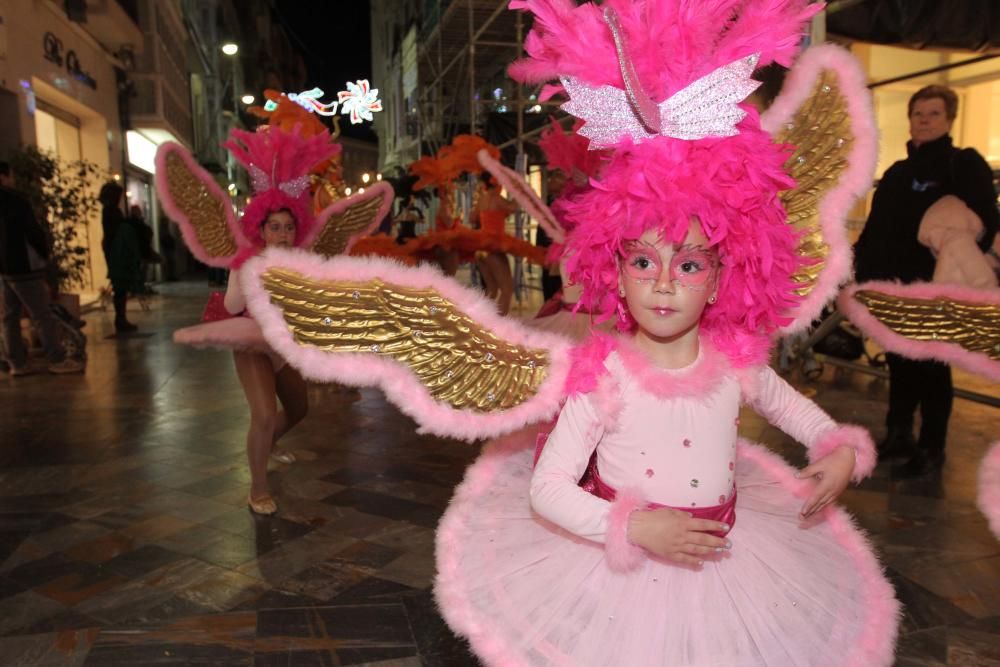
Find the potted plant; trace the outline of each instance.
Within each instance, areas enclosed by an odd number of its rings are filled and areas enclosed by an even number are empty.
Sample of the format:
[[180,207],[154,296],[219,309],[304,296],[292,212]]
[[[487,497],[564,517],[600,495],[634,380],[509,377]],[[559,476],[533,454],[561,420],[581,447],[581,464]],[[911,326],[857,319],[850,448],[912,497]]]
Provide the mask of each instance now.
[[100,211],[95,188],[106,172],[95,164],[86,160],[63,162],[53,153],[29,145],[13,152],[8,159],[14,172],[16,189],[29,199],[39,219],[47,229],[52,247],[48,278],[53,291],[59,293],[59,300],[76,318],[80,315],[79,294],[72,294],[73,290],[83,286],[90,260],[89,249],[86,244],[86,231],[89,218]]

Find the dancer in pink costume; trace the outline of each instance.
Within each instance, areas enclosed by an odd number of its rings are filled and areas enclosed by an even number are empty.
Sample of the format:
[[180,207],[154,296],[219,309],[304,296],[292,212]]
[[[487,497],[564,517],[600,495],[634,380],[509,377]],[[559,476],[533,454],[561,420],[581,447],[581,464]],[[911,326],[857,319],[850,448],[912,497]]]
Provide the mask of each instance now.
[[276,450],[278,439],[304,418],[308,410],[307,386],[300,373],[288,365],[266,344],[255,321],[247,315],[241,282],[242,264],[266,247],[299,247],[329,254],[346,251],[354,240],[374,229],[390,207],[393,193],[387,184],[378,184],[359,197],[338,201],[314,217],[310,194],[311,168],[324,163],[341,150],[325,131],[309,137],[267,126],[256,132],[233,130],[226,146],[251,175],[255,194],[238,222],[234,217],[230,200],[184,148],[172,143],[162,145],[157,156],[157,187],[166,212],[180,225],[184,239],[196,257],[207,264],[231,269],[224,299],[210,298],[205,323],[175,331],[174,341],[199,347],[219,347],[232,350],[237,373],[251,412],[247,438],[247,452],[251,478],[248,505],[254,513],[270,515],[278,510],[268,487],[267,468],[269,457],[288,464],[295,461],[294,453]]
[[[749,76],[758,64],[791,64],[806,21],[819,7],[800,0],[685,2],[677,0],[608,0],[599,6],[563,0],[516,0],[511,7],[533,10],[536,23],[525,44],[530,57],[511,68],[514,77],[535,82],[558,77],[593,146],[614,152],[589,191],[564,206],[572,231],[564,232],[571,278],[582,287],[581,301],[599,320],[615,319],[620,336],[598,336],[567,353],[565,343],[541,331],[525,331],[437,273],[374,261],[305,261],[271,250],[248,264],[249,306],[275,350],[312,378],[378,385],[426,431],[469,439],[500,435],[471,467],[438,528],[436,595],[445,620],[490,665],[822,665],[866,667],[892,664],[900,607],[865,537],[833,502],[848,483],[868,476],[875,464],[874,446],[863,428],[837,424],[766,366],[775,334],[805,328],[848,277],[851,259],[843,224],[849,207],[869,185],[875,162],[874,128],[863,76],[848,54],[829,46],[814,48],[798,59],[782,94],[762,119],[741,102],[756,86]],[[738,438],[740,404],[747,404],[808,447],[810,465],[798,472],[766,449]],[[552,215],[513,182],[503,184],[539,220]],[[559,413],[555,427],[538,426]],[[292,269],[306,277],[289,283]],[[378,321],[374,333],[359,324]]]

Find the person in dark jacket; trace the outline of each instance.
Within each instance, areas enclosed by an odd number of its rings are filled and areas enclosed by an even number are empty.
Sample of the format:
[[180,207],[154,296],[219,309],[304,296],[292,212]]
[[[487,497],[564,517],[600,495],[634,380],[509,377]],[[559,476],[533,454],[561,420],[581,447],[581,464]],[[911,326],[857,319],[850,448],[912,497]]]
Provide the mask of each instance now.
[[134,332],[138,328],[126,319],[127,300],[129,293],[140,293],[143,288],[141,238],[135,226],[127,221],[121,209],[121,202],[124,189],[116,182],[108,182],[100,189],[99,200],[102,205],[102,222],[103,232],[102,247],[108,268],[108,277],[112,284],[115,315],[115,330],[119,333]]
[[13,189],[13,174],[8,163],[0,161],[0,282],[2,286],[3,325],[0,331],[0,342],[11,376],[29,374],[28,354],[21,334],[21,321],[22,309],[26,311],[33,322],[48,360],[48,370],[53,373],[72,373],[84,371],[84,365],[81,361],[67,358],[61,343],[58,325],[50,309],[50,296],[46,278],[46,269],[50,253],[48,237],[36,217],[29,201],[21,194]]
[[[982,221],[984,232],[977,242],[984,252],[990,248],[998,228],[998,213],[991,169],[981,155],[972,148],[960,149],[954,146],[949,132],[957,115],[958,96],[948,87],[933,85],[921,89],[911,97],[908,108],[911,139],[907,144],[907,158],[893,164],[884,174],[875,192],[869,217],[855,248],[855,277],[858,282],[870,280],[891,280],[906,283],[932,280],[936,261],[932,251],[918,241],[918,230],[925,212],[942,196],[953,195],[961,199]],[[946,437],[953,396],[951,372],[949,365],[933,361],[911,360],[892,353],[887,355],[890,372],[890,390],[886,437],[880,445],[880,452],[887,457],[910,453],[911,459],[892,470],[897,477],[915,477],[940,469],[944,462]],[[920,437],[914,443],[913,434],[914,415],[919,406],[921,416]]]

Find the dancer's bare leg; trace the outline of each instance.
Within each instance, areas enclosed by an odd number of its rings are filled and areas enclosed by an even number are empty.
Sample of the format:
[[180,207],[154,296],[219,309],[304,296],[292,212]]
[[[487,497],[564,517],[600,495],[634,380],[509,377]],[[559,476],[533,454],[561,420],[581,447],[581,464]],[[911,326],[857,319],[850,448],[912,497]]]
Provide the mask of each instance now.
[[513,279],[507,255],[503,253],[491,253],[486,259],[486,263],[490,265],[492,273],[498,287],[498,292],[496,298],[498,305],[498,309],[501,315],[507,315],[510,309],[511,301],[513,293]]
[[277,414],[276,423],[273,438],[274,443],[307,415],[308,411],[308,398],[307,383],[295,369],[286,364],[278,371],[276,379],[276,392],[282,408]]
[[492,300],[496,299],[499,292],[499,286],[494,275],[494,268],[487,260],[487,255],[479,255],[476,261],[477,268],[485,284],[485,293],[488,298]]
[[445,275],[451,276],[455,276],[457,272],[459,264],[459,256],[456,251],[448,250],[438,250],[437,255],[438,261]]
[[254,500],[261,500],[270,496],[267,480],[267,464],[277,424],[277,406],[275,372],[270,358],[266,355],[256,352],[234,351],[234,359],[237,373],[244,391],[250,410],[250,424],[247,435],[247,454],[251,477],[250,497]]

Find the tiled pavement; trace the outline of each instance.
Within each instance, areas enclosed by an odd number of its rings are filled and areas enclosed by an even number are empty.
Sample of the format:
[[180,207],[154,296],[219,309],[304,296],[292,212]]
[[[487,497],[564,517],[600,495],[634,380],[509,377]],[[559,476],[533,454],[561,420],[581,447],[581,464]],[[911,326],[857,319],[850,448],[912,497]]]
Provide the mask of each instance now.
[[[247,411],[227,353],[194,351],[171,344],[170,331],[197,318],[206,294],[199,285],[173,285],[148,313],[133,313],[143,335],[110,339],[110,314],[87,315],[90,363],[85,376],[0,377],[0,665],[464,665],[476,663],[442,623],[431,597],[434,527],[465,467],[474,459],[479,447],[414,434],[413,424],[374,391],[312,386],[310,416],[283,442],[300,460],[275,470],[270,478],[281,508],[276,518],[257,518],[247,511],[243,440]],[[859,489],[848,492],[844,500],[872,536],[906,609],[898,665],[1000,665],[1000,547],[973,506],[975,470],[989,439],[1000,435],[999,410],[960,400],[955,405],[945,472],[941,480],[901,483],[890,480],[884,466]],[[835,417],[879,428],[886,392],[864,376],[828,372],[820,382],[804,386]],[[803,461],[799,447],[749,413],[743,418],[743,435],[766,442],[795,462]],[[996,393],[998,387],[962,377],[963,386]]]

